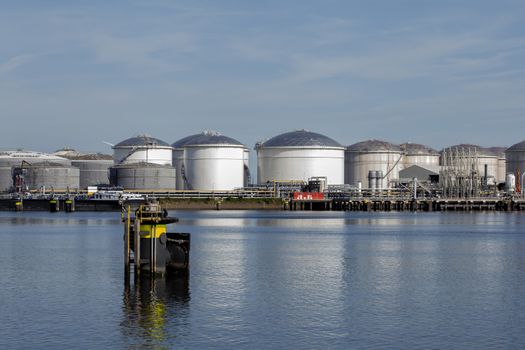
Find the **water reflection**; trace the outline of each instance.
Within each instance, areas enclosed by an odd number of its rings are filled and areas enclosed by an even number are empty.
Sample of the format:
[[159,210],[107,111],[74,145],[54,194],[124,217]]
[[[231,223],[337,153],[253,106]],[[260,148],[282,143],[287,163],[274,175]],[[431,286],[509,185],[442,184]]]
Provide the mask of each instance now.
[[187,329],[185,321],[188,317],[190,296],[188,276],[159,278],[155,279],[148,276],[142,276],[131,283],[125,283],[123,298],[123,310],[122,333],[129,343],[128,345],[133,348],[151,347],[156,348],[166,348],[175,344],[175,339]]

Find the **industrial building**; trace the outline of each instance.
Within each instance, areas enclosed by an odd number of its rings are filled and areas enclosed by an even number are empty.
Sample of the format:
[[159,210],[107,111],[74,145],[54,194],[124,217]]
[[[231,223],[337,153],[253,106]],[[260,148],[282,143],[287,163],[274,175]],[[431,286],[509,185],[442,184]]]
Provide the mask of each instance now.
[[65,148],[55,152],[54,155],[56,155],[70,160],[72,166],[79,168],[80,172],[80,177],[79,184],[81,189],[87,189],[88,186],[105,185],[105,186],[109,185],[109,168],[114,165],[113,156],[99,153],[84,154],[69,148]]
[[313,177],[326,177],[328,184],[344,184],[344,147],[334,140],[321,134],[304,130],[297,130],[278,135],[264,142],[256,144],[255,149],[257,153],[257,178],[259,184],[275,181],[306,181]]
[[213,131],[206,131],[202,133],[188,136],[172,144],[173,150],[173,164],[177,171],[177,189],[198,190],[231,190],[244,187],[248,184],[250,177],[248,164],[249,160],[249,152],[245,145],[232,138]]
[[[373,188],[391,188],[399,179],[399,171],[402,167],[403,155],[402,149],[397,145],[381,140],[368,140],[353,144],[347,147],[345,153],[345,183],[355,186],[360,184],[364,187]],[[418,158],[413,157],[413,162]]]
[[[39,152],[16,150],[18,151],[4,151],[0,152],[0,192],[6,192],[13,188],[14,184],[14,169],[26,166],[26,167],[43,163],[51,163],[56,165],[71,166],[71,161],[57,156]],[[35,184],[35,187],[39,187],[46,184],[42,183],[40,184]]]
[[172,166],[172,147],[165,142],[147,135],[140,135],[125,140],[113,146],[113,157],[115,164],[149,163]]
[[[515,144],[510,147],[505,151],[506,159],[506,173],[516,175],[522,176],[525,172],[525,140]],[[520,185],[524,185],[522,180],[520,177]],[[519,179],[514,179],[517,181]]]

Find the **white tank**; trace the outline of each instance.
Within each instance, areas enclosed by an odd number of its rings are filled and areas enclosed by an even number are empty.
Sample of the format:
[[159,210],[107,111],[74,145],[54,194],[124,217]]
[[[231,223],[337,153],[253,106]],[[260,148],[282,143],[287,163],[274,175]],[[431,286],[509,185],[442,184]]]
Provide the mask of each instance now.
[[9,191],[13,186],[13,169],[16,167],[20,167],[24,164],[26,166],[41,164],[46,162],[66,166],[70,166],[71,162],[64,158],[54,155],[39,152],[16,150],[18,151],[4,151],[0,152],[0,192]]
[[245,179],[245,146],[237,140],[212,131],[205,131],[204,133],[188,136],[172,144],[174,150],[173,157],[173,162],[178,174],[177,189],[204,190],[231,190],[244,187]]
[[316,133],[303,130],[297,130],[276,136],[263,143],[258,143],[255,148],[257,152],[258,176],[258,183],[263,184],[269,181],[295,181],[299,180],[306,181],[312,177],[327,177],[327,184],[344,184],[344,147],[329,137]]
[[369,171],[382,171],[383,176],[382,183],[383,188],[390,188],[394,182],[398,181],[402,162],[402,152],[400,147],[389,142],[378,140],[368,140],[348,146],[345,152],[345,183],[350,185],[357,186],[358,182],[367,183]]
[[497,183],[504,183],[506,180],[506,157],[505,152],[506,148],[504,147],[490,147],[489,150],[495,154],[498,158],[498,167],[496,179]]
[[244,151],[244,157],[243,155],[244,161],[244,187],[246,187],[250,185],[252,180],[252,177],[249,165],[249,160],[250,152],[248,148],[245,148]]
[[[478,166],[478,174],[483,178],[485,175],[485,165],[487,165],[487,170],[488,184],[493,185],[499,182],[498,172],[500,163],[498,155],[489,149],[478,145],[468,144],[460,144],[458,145],[454,145],[446,148],[447,150],[462,149],[466,151],[477,152]],[[442,149],[441,154],[444,153]]]
[[172,147],[164,141],[145,135],[138,135],[140,136],[130,138],[119,143],[113,146],[113,157],[115,164],[151,163],[152,164],[167,165],[172,166]]
[[515,144],[507,149],[505,152],[506,158],[506,173],[516,174],[518,169],[520,176],[525,172],[525,141],[522,142]]
[[411,143],[404,143],[400,145],[400,147],[403,153],[402,164],[401,162],[399,171],[405,169],[414,165],[420,166],[427,169],[435,171],[439,171],[439,163],[440,155],[438,151],[430,147],[421,144]]
[[510,173],[506,175],[506,190],[509,192],[514,192],[515,190],[516,182],[516,178],[514,174]]

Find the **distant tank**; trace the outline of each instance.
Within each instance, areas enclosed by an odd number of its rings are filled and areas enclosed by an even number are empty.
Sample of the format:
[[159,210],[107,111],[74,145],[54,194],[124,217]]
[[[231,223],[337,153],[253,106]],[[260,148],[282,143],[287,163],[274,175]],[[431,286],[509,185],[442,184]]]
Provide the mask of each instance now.
[[165,142],[156,138],[146,135],[140,135],[125,140],[113,146],[113,156],[115,164],[149,163],[172,166],[172,147]]
[[435,171],[439,171],[439,165],[440,153],[436,150],[430,147],[421,144],[413,143],[404,143],[399,145],[403,153],[403,158],[400,166],[400,170],[408,168],[414,165],[420,166],[427,169]]
[[88,186],[105,185],[109,185],[109,168],[114,165],[114,162],[112,156],[98,153],[86,154],[69,148],[65,148],[54,153],[54,154],[68,159],[71,161],[71,165],[80,169],[80,188],[85,190]]
[[63,191],[75,191],[79,189],[79,169],[75,167],[56,163],[52,163],[45,161],[47,162],[29,165],[24,165],[14,168],[14,173],[23,176],[23,184],[28,190]]
[[[394,182],[399,180],[399,173],[402,163],[402,151],[400,147],[387,141],[375,140],[367,140],[348,146],[345,152],[345,183],[355,186],[360,182],[364,184],[368,182],[369,171],[382,171],[382,178],[379,179],[381,188],[390,188]],[[376,179],[376,186],[379,187],[378,183]]]
[[505,147],[489,147],[488,150],[494,153],[498,158],[498,166],[497,175],[496,177],[497,183],[502,183],[506,181],[506,157],[505,152],[507,148]]
[[313,177],[327,177],[327,184],[344,184],[344,147],[333,139],[321,134],[304,130],[297,130],[278,135],[264,142],[256,144],[258,171],[257,182],[261,184],[273,181],[307,181]]
[[40,152],[17,150],[15,151],[4,151],[0,152],[0,192],[5,192],[14,188],[14,168],[20,167],[23,165],[27,166],[39,164],[46,162],[66,166],[70,166],[71,162],[64,158],[55,155],[51,155]]
[[214,131],[206,131],[202,133],[188,136],[172,144],[174,150],[173,155],[173,163],[177,170],[178,176],[177,189],[204,190],[231,190],[244,187],[246,182],[245,174],[248,154],[246,154],[246,146],[234,139]]
[[[507,163],[506,164],[506,173],[516,174],[518,171],[521,177],[525,171],[525,141],[517,143],[510,147],[505,151],[506,159]],[[519,179],[519,180],[521,184],[521,179]],[[518,180],[516,178],[516,183]]]
[[[478,170],[477,168],[478,173],[481,177],[485,177],[485,165],[487,169],[487,180],[489,185],[493,185],[499,182],[503,182],[499,178],[499,155],[493,151],[485,147],[477,145],[471,144],[459,144],[451,146],[444,148],[449,152],[453,152],[457,151],[464,152],[471,152],[471,154],[477,154]],[[441,153],[442,155],[444,150],[442,150]]]
[[110,185],[122,187],[126,190],[140,190],[149,191],[165,190],[167,191],[175,189],[175,184],[176,180],[175,169],[171,166],[152,163],[141,163],[124,164],[116,165],[110,168]]

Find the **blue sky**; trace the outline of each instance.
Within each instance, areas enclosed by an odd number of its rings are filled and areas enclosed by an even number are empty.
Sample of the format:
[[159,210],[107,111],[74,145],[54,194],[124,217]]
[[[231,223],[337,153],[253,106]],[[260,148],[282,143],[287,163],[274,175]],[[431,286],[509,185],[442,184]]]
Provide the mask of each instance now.
[[423,143],[437,148],[461,142],[508,146],[525,138],[525,1],[430,1],[426,0],[410,1],[169,1],[165,0],[91,1],[0,1],[0,115],[3,125],[0,131],[0,148],[23,148],[50,152],[66,145],[85,151],[112,151],[102,141],[116,142],[139,133],[147,133],[171,143],[185,136],[205,130],[217,130],[252,147],[256,142],[286,131],[303,128],[325,134],[346,145],[370,138],[379,138],[399,143],[407,141]]

